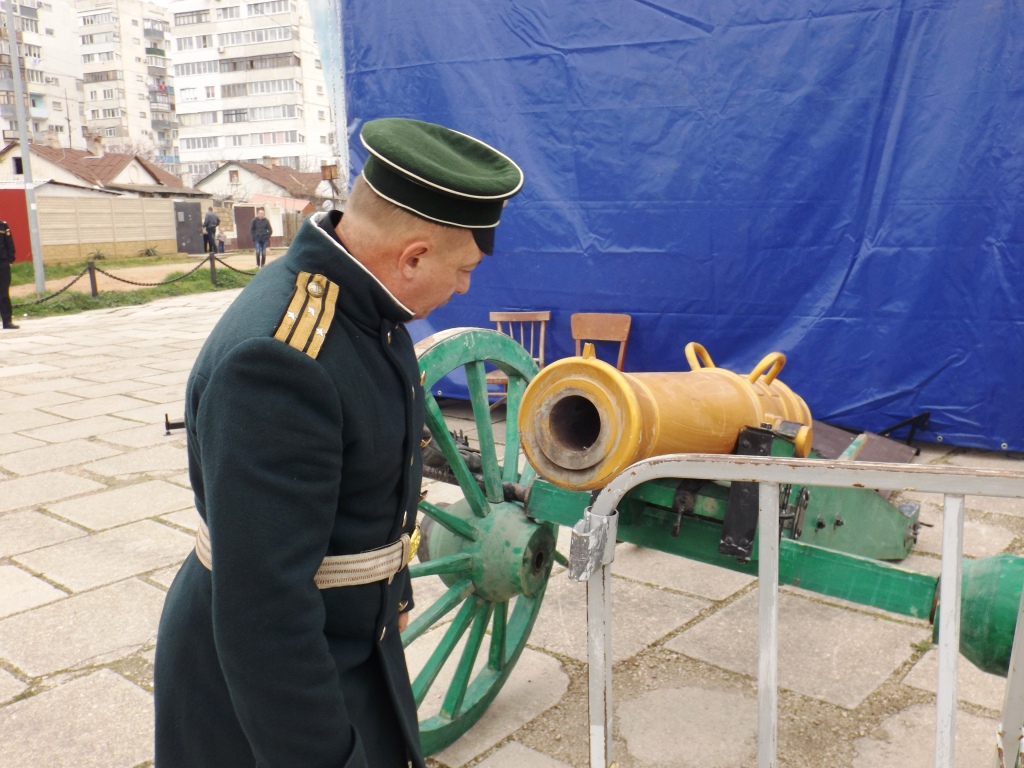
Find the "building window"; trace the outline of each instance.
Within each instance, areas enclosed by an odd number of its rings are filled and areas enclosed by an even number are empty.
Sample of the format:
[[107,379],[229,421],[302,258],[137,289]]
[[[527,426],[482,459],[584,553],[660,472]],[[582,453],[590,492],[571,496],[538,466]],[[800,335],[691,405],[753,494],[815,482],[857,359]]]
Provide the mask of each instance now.
[[318,95],[322,95],[324,93],[324,89],[322,85],[317,85],[316,88],[316,92]]
[[25,70],[26,79],[28,82],[35,83],[44,83],[44,75],[42,71],[35,70],[29,69]]
[[57,111],[63,111],[64,107],[63,102],[57,101],[52,101],[52,108]]
[[248,119],[248,109],[235,109],[233,110],[224,110],[223,115],[223,119],[224,123],[233,123],[246,122]]
[[141,116],[139,117],[144,119],[147,117],[147,113],[144,111],[140,111],[139,115]]
[[216,20],[222,20],[235,19],[240,18],[240,6],[231,6],[229,7],[218,7],[216,10]]
[[100,112],[98,109],[94,109],[92,110],[91,111],[91,119],[99,119],[100,117]]
[[80,25],[85,26],[113,23],[116,19],[111,12],[88,15],[80,17]]
[[106,108],[102,110],[102,118],[115,118],[119,116],[119,110],[116,108]]
[[117,135],[117,128],[113,127],[103,129],[103,135],[109,137],[113,137]]
[[87,64],[92,63],[95,59],[96,55],[94,53],[82,54],[82,63]]
[[209,10],[202,10],[200,11],[177,13],[174,14],[174,25],[181,26],[200,23],[204,23],[209,21]]
[[37,33],[39,32],[38,19],[31,19],[23,17],[18,17],[17,19],[19,28],[23,31]]
[[97,91],[90,91],[89,94],[89,99],[94,102],[97,98]]
[[182,147],[185,149],[195,149],[218,148],[218,137],[199,137],[195,138],[188,138],[182,139]]
[[177,38],[176,45],[178,51],[187,50],[194,50],[194,43],[193,38],[189,36],[190,37],[181,37]]
[[323,110],[318,110],[318,119],[321,120],[325,120],[325,111]]
[[139,24],[138,20],[133,18],[131,21],[133,26],[139,26]]
[[289,4],[287,0],[271,0],[268,2],[247,3],[247,15],[251,16],[258,15],[266,15],[284,13],[289,12]]
[[213,48],[213,35],[197,35],[195,38],[195,47],[199,49]]
[[229,170],[229,183],[235,184],[239,183],[239,172],[236,170]]
[[23,175],[22,158],[20,157],[12,157],[13,163],[14,173],[17,175]]
[[197,99],[197,88],[182,88],[180,91],[181,100],[186,101],[193,101]]
[[207,99],[215,98],[216,91],[215,86],[205,86],[205,95]]

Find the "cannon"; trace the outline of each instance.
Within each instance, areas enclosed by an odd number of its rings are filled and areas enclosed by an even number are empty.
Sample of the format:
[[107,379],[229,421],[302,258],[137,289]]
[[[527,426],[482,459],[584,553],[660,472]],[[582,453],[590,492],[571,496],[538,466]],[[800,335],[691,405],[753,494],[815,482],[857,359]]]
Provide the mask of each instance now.
[[[411,577],[440,576],[445,589],[428,606],[418,600],[417,613],[401,637],[405,646],[430,638],[430,651],[421,667],[410,669],[425,753],[432,754],[452,743],[479,719],[501,689],[521,655],[540,610],[553,563],[568,561],[556,550],[557,526],[577,524],[601,487],[638,458],[672,452],[737,452],[755,456],[816,457],[810,413],[804,401],[778,379],[786,358],[773,352],[746,376],[716,368],[705,348],[692,344],[685,349],[691,371],[665,374],[622,374],[584,351],[584,356],[557,361],[540,372],[530,355],[509,337],[491,330],[460,328],[440,332],[416,344],[426,395],[426,420],[431,448],[447,464],[433,474],[458,484],[463,498],[448,506],[422,499],[423,538]],[[872,488],[780,487],[779,581],[827,595],[938,623],[937,578],[888,563],[906,557],[914,543],[920,522],[917,504],[892,505]],[[748,574],[757,575],[757,485],[674,478],[641,483],[618,502],[617,539]],[[1024,559],[1002,555],[966,563],[963,574],[961,652],[984,671],[1006,675],[1024,576]],[[432,391],[440,380],[457,369],[464,371],[477,429],[478,456],[449,431]],[[508,376],[506,429],[501,452],[491,422],[485,365],[494,365]],[[864,445],[863,435],[838,454],[840,460],[853,460]],[[520,464],[521,449],[530,461]]]

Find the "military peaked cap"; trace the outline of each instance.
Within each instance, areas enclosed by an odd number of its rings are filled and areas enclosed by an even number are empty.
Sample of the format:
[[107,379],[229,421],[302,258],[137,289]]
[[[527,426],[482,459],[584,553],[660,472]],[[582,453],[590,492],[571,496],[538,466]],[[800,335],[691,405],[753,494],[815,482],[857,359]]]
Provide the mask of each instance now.
[[479,249],[488,254],[493,253],[494,231],[506,201],[520,191],[523,183],[523,172],[510,158],[480,140],[435,124],[403,118],[385,118],[365,122],[359,137],[369,153],[362,174],[368,185],[381,197],[419,217],[445,225],[471,229]]

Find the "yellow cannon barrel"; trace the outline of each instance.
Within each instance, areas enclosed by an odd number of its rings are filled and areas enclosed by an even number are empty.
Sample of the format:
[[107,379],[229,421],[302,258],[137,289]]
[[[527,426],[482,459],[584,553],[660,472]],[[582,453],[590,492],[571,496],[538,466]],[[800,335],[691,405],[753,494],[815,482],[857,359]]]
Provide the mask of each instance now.
[[811,414],[804,401],[776,377],[786,361],[779,351],[766,356],[747,376],[716,367],[703,346],[692,342],[685,348],[691,371],[682,372],[623,373],[594,357],[591,344],[581,357],[566,358],[544,368],[528,386],[520,408],[519,428],[527,458],[542,476],[558,486],[573,490],[590,490],[602,487],[629,465],[646,457],[675,453],[732,453],[742,428],[794,421],[802,425],[796,437],[797,456],[807,456],[811,445]]

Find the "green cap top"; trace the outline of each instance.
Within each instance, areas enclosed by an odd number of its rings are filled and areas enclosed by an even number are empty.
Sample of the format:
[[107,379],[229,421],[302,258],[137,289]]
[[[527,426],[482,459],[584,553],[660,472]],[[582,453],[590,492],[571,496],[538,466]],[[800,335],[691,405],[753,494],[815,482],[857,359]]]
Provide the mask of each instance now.
[[446,225],[471,229],[481,250],[489,254],[493,252],[494,229],[498,224],[505,201],[519,192],[523,183],[523,172],[510,158],[481,141],[439,125],[403,118],[383,118],[365,123],[359,137],[369,153],[362,172],[367,184],[381,197],[422,218]]

